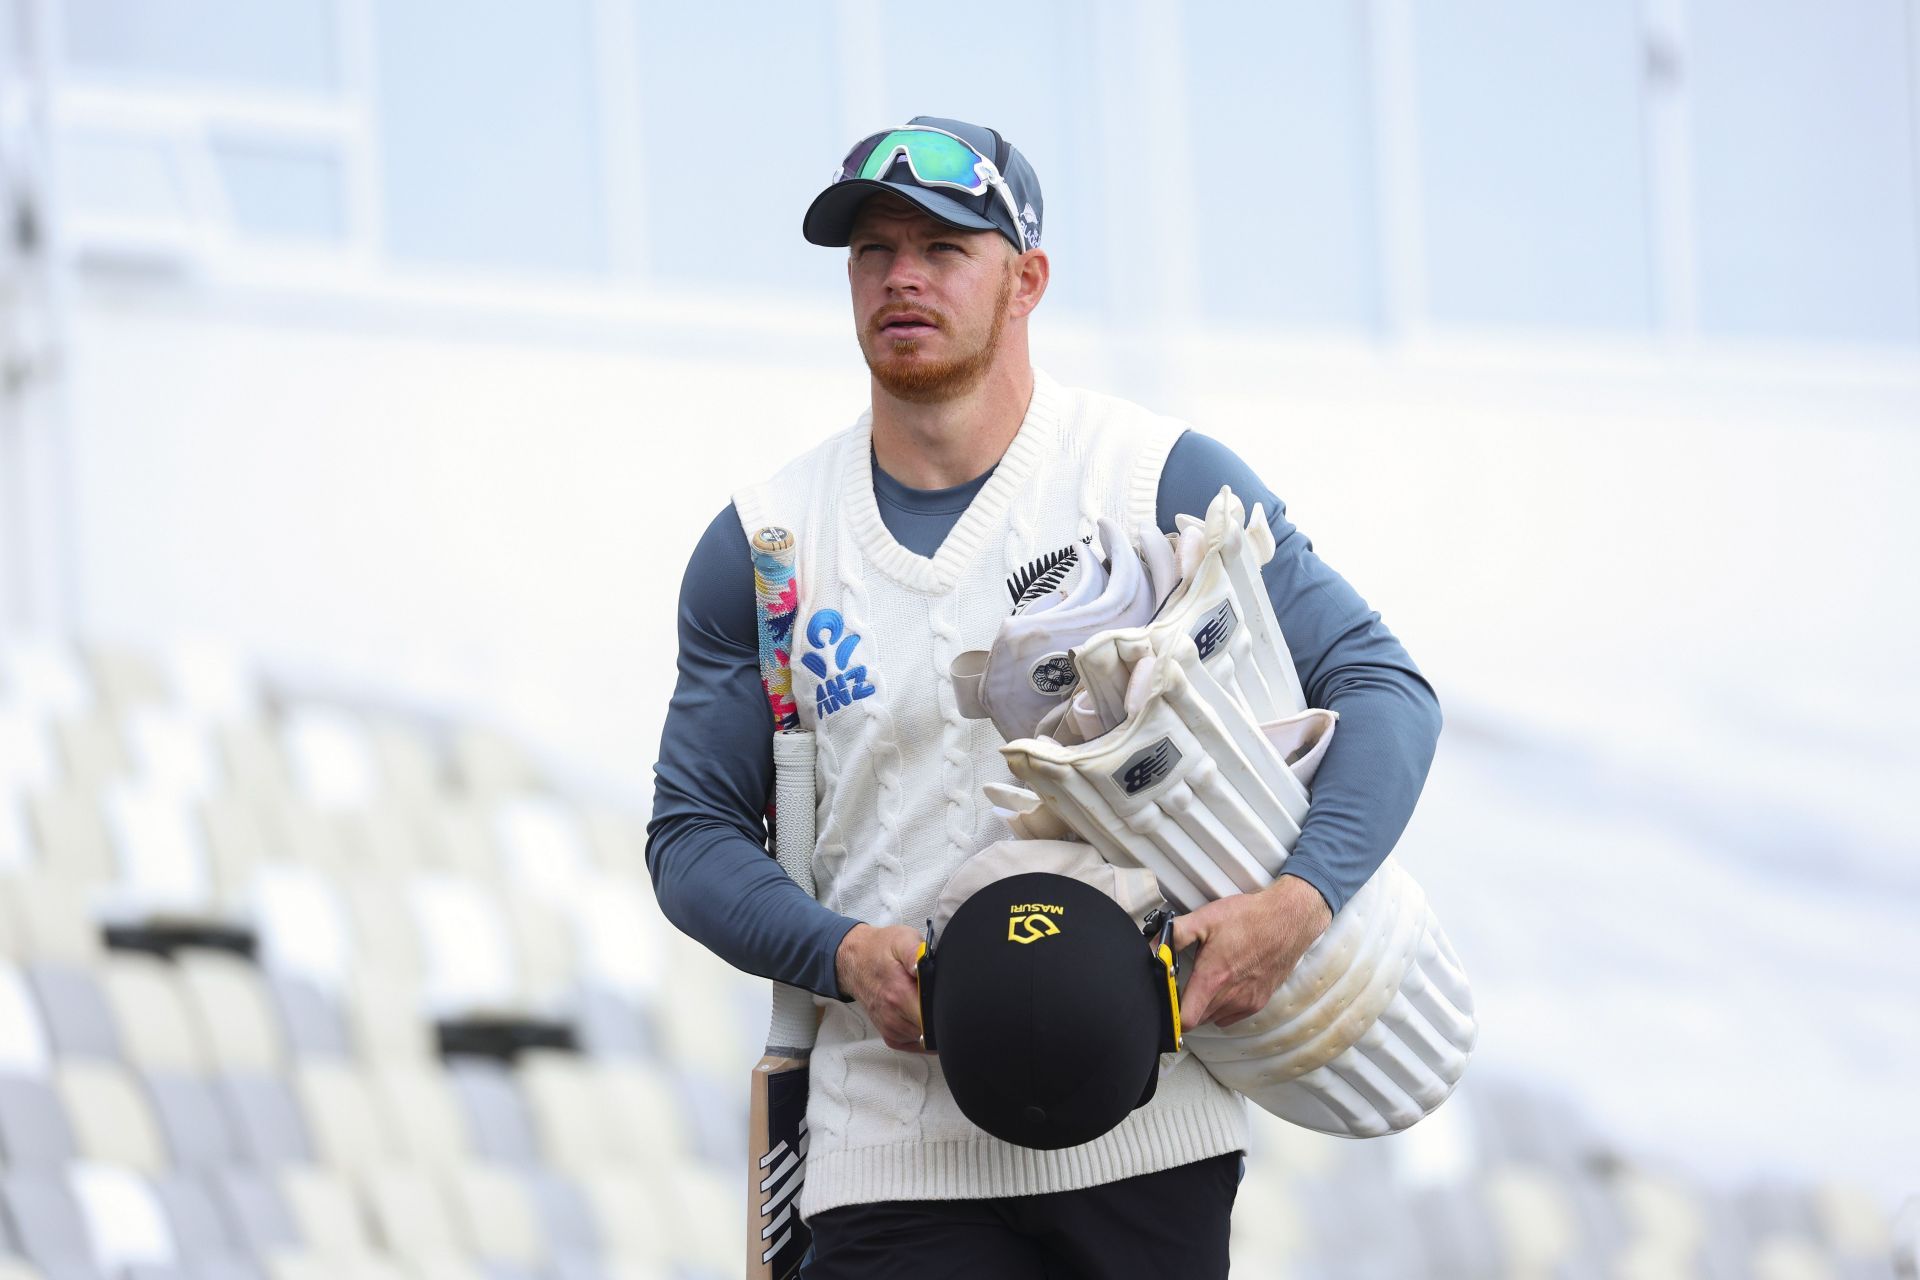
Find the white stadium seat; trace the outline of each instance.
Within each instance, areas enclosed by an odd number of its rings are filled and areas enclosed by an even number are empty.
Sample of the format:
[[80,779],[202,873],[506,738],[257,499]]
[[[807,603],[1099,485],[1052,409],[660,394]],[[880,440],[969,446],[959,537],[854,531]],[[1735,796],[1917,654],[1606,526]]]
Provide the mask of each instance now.
[[0,963],[0,1072],[22,1074],[43,1075],[49,1070],[51,1055],[47,1033],[34,997],[19,969],[9,963]]
[[201,1042],[207,1046],[211,1065],[218,1069],[264,1072],[280,1069],[286,1059],[281,1028],[258,968],[240,957],[224,952],[193,948],[179,951],[174,964]]
[[175,968],[169,963],[144,953],[113,953],[101,963],[102,982],[117,1023],[120,1042],[129,1061],[137,1066],[156,1070],[201,1071],[207,1067],[208,1055],[184,997]]
[[396,1136],[383,1120],[364,1075],[347,1065],[332,1063],[303,1063],[294,1068],[294,1089],[311,1135],[316,1157],[323,1164],[342,1173],[360,1173],[399,1159],[400,1152]]
[[77,1150],[81,1158],[155,1174],[167,1166],[167,1152],[159,1123],[146,1092],[124,1067],[107,1062],[72,1062],[61,1065],[55,1072],[55,1083],[72,1123]]
[[150,1185],[135,1173],[124,1169],[81,1163],[70,1170],[69,1181],[87,1224],[96,1262],[109,1273],[136,1266],[170,1267],[176,1262],[176,1250],[166,1213]]

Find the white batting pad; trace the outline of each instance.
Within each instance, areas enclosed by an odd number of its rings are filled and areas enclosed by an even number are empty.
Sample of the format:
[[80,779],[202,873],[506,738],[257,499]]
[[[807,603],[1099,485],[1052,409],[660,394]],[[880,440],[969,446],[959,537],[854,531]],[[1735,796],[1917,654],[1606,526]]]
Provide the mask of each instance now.
[[1217,1078],[1279,1117],[1312,1129],[1341,1136],[1370,1137],[1405,1130],[1443,1102],[1462,1076],[1478,1031],[1467,979],[1417,883],[1390,857],[1338,914],[1262,1010],[1228,1028],[1201,1026],[1188,1033],[1187,1044]]
[[[1277,874],[1298,835],[1309,804],[1306,789],[1241,706],[1213,683],[1186,636],[1175,636],[1185,662],[1146,655],[1127,676],[1126,720],[1090,743],[1066,744],[1036,738],[1020,739],[1001,748],[1012,772],[1109,861],[1154,871],[1168,899],[1187,911],[1215,898],[1259,890]],[[1089,668],[1100,668],[1118,651],[1112,646],[1087,655]],[[1335,713],[1318,712],[1322,735],[1331,733]]]

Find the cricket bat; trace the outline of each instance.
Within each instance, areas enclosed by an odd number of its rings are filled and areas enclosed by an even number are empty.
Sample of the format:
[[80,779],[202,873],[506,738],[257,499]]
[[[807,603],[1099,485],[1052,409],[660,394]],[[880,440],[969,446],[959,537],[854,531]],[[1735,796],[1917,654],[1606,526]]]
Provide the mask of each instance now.
[[[812,1236],[797,1215],[797,1202],[805,1172],[809,1056],[817,1033],[817,1014],[811,992],[774,982],[767,1051],[751,1072],[746,1252],[748,1280],[787,1280],[796,1275]],[[812,897],[815,893],[810,864],[815,840],[814,735],[801,728],[792,693],[790,654],[798,603],[795,538],[786,530],[769,526],[752,538],[761,675],[772,717],[775,790],[769,815],[774,855],[786,872]]]

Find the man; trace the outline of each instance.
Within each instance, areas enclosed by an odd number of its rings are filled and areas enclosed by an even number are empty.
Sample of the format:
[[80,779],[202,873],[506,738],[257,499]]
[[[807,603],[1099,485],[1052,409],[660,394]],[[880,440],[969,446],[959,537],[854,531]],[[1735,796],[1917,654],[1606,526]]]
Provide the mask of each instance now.
[[[1220,900],[1177,920],[1175,946],[1199,945],[1182,1008],[1184,1023],[1229,1025],[1261,1008],[1331,917],[1391,850],[1418,800],[1441,724],[1437,700],[1404,649],[1286,518],[1280,501],[1224,446],[1121,400],[1060,386],[1030,365],[1028,327],[1050,281],[1039,182],[1028,162],[994,130],[925,116],[860,142],[804,218],[808,241],[845,247],[856,334],[871,375],[871,409],[851,428],[798,458],[767,483],[741,490],[700,539],[681,590],[679,679],[663,734],[648,858],[662,909],[676,924],[737,967],[817,992],[824,1011],[811,1074],[809,1170],[800,1208],[816,1235],[808,1276],[1222,1276],[1245,1123],[1244,1103],[1183,1054],[1149,1103],[1100,1140],[1059,1151],[1031,1151],[991,1139],[960,1116],[934,1058],[920,1051],[914,964],[921,922],[951,871],[1007,830],[979,794],[982,783],[1008,779],[991,726],[959,716],[947,671],[954,654],[987,645],[1008,610],[1007,575],[1086,534],[1100,515],[1171,531],[1176,513],[1201,514],[1223,483],[1268,511],[1278,549],[1263,575],[1311,705],[1340,711],[1340,731],[1318,772],[1311,811],[1284,874],[1266,891]],[[765,855],[763,819],[773,774],[757,654],[749,533],[769,523],[797,531],[802,602],[793,638],[794,695],[820,744],[815,902]]]

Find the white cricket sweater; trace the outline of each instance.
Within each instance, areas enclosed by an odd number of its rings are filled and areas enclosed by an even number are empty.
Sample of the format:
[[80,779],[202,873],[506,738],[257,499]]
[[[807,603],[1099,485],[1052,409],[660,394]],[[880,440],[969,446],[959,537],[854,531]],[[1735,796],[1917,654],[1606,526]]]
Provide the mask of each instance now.
[[[794,693],[802,723],[817,736],[817,832],[813,864],[819,900],[837,912],[876,925],[923,926],[951,872],[978,850],[1011,834],[980,794],[984,783],[1011,780],[990,722],[960,717],[947,671],[956,654],[988,645],[1010,608],[1006,577],[1037,557],[1091,533],[1097,516],[1108,515],[1129,528],[1155,525],[1160,469],[1185,426],[1113,397],[1065,387],[1040,374],[1023,424],[996,468],[930,560],[894,542],[879,514],[871,483],[871,414],[733,498],[747,537],[771,524],[795,531],[800,606],[792,640]],[[804,1217],[844,1204],[889,1200],[981,1198],[1071,1190],[1155,1171],[1245,1148],[1248,1131],[1243,1101],[1184,1053],[1163,1076],[1154,1099],[1096,1142],[1056,1151],[1031,1150],[993,1139],[960,1114],[934,1057],[888,1050],[856,1004],[820,999],[825,1012],[811,1060],[808,1170],[798,1209]]]

